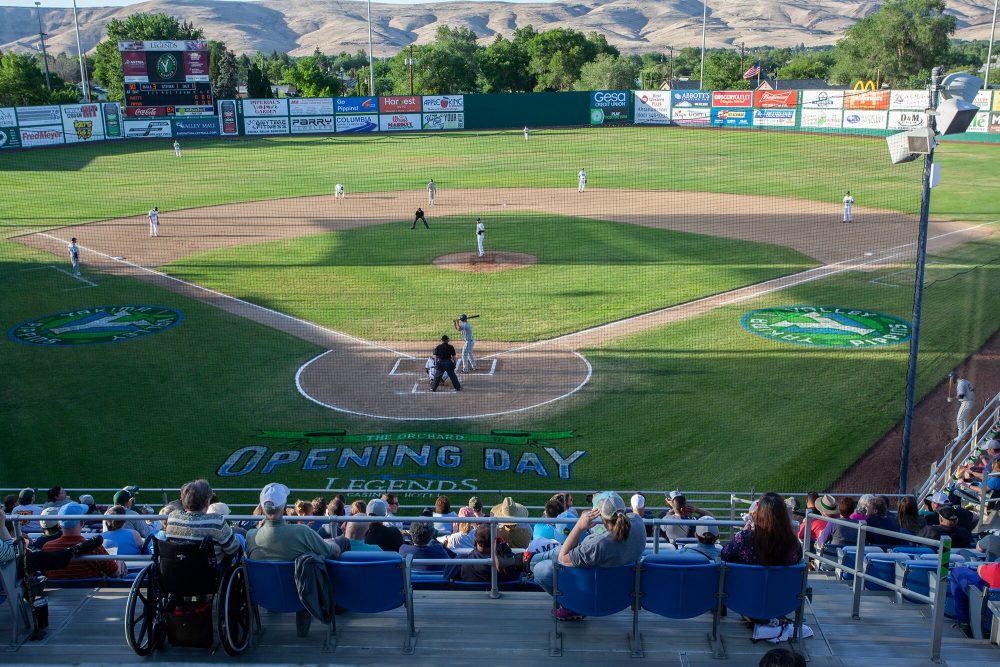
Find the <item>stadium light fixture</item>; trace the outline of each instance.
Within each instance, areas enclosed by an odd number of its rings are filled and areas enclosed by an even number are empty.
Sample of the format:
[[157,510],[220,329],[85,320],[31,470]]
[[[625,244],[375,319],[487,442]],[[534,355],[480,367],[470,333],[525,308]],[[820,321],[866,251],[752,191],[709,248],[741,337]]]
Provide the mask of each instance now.
[[41,50],[45,73],[46,87],[51,92],[50,72],[47,57],[45,42],[45,37],[46,35],[43,30],[40,11],[41,2],[35,0],[34,4],[36,8],[36,14],[38,21]]

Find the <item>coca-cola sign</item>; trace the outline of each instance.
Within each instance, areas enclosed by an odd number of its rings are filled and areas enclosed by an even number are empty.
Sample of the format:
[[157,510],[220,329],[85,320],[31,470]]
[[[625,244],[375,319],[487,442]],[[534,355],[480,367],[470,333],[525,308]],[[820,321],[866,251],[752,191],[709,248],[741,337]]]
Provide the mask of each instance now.
[[142,106],[138,107],[126,107],[125,112],[126,116],[140,118],[166,116],[166,107],[157,107]]

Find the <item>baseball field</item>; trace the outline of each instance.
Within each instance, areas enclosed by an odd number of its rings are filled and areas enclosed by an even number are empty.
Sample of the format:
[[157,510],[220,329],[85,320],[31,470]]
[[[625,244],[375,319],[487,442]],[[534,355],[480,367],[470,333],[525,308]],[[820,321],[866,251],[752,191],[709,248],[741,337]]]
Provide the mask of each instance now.
[[[920,164],[889,165],[883,139],[773,132],[623,127],[535,132],[527,143],[518,132],[387,135],[188,141],[179,160],[167,142],[126,141],[0,154],[4,194],[0,204],[0,408],[0,486],[172,486],[199,475],[222,487],[259,487],[264,479],[317,488],[450,490],[568,488],[819,489],[832,483],[902,418],[920,188]],[[933,190],[918,394],[923,397],[1000,328],[1000,177],[997,146],[947,143],[938,149],[942,184]],[[423,364],[442,333],[461,340],[451,321],[462,313],[473,314],[478,370],[461,376],[464,390],[430,392]],[[81,250],[82,275],[73,277],[65,247],[74,236]],[[841,224],[844,191],[856,197],[853,224]],[[486,258],[476,258],[475,218],[484,220]],[[940,447],[940,432],[915,433],[915,447]],[[160,209],[159,237],[150,237],[146,211]],[[417,206],[426,210],[430,228],[410,228]],[[587,191],[577,193],[577,171],[587,169]],[[431,207],[425,187],[431,177],[439,186]],[[334,199],[334,183],[344,183],[347,197]]]

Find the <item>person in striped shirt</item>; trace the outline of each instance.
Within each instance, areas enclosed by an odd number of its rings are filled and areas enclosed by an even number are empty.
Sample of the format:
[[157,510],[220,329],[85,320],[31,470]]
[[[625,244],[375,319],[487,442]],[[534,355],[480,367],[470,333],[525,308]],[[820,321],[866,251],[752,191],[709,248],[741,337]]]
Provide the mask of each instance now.
[[181,488],[180,497],[183,511],[170,513],[165,531],[166,540],[177,542],[186,542],[201,543],[206,537],[214,545],[217,562],[221,562],[225,556],[232,556],[241,550],[241,545],[231,527],[222,515],[208,513],[208,508],[212,501],[213,491],[206,479],[201,479],[187,483]]

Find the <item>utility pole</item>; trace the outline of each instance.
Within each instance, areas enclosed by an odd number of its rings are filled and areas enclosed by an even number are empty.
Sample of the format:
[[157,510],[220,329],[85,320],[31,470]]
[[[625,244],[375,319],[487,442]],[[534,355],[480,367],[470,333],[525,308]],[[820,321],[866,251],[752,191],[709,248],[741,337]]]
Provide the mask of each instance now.
[[705,56],[706,42],[707,16],[707,0],[703,0],[703,25],[701,51],[701,66],[699,88],[704,89]]
[[73,12],[77,45],[81,74],[81,83],[86,101],[90,102],[91,98],[89,82],[84,53],[82,49],[78,17],[76,0],[73,0]]
[[673,76],[673,51],[672,46],[669,47],[670,57],[668,73],[668,80],[672,88]]
[[745,43],[741,41],[740,46],[740,68],[741,72],[744,71],[744,59]]
[[411,43],[409,46],[409,58],[406,59],[406,62],[409,66],[409,94],[412,96],[414,92],[413,78],[414,76],[414,64],[413,51],[414,47]]
[[369,69],[370,79],[369,96],[375,96],[374,81],[373,54],[373,42],[371,16],[371,0],[368,0],[368,26],[369,48]]
[[986,90],[989,88],[989,77],[993,51],[993,46],[997,19],[998,7],[1000,4],[1000,0],[995,0],[988,51],[986,63],[983,89]]
[[44,37],[45,37],[45,33],[43,32],[40,14],[40,2],[35,1],[37,20],[38,18],[39,33],[41,45],[41,50],[43,58],[46,82],[47,89],[51,92],[50,76]]

